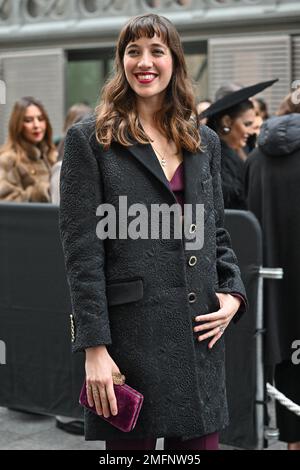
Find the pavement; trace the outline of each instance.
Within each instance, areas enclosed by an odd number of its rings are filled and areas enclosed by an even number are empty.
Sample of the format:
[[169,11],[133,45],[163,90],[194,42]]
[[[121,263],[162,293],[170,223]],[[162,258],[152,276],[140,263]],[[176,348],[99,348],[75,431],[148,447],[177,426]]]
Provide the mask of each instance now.
[[[33,414],[19,412],[0,407],[0,450],[105,450],[105,445],[104,441],[85,441],[83,436],[78,436],[70,434],[56,428],[55,423],[55,418],[52,416],[44,416]],[[268,449],[273,450],[286,450],[286,444],[275,440],[269,443]],[[163,450],[163,439],[158,439],[157,442],[156,450]],[[234,450],[235,448],[227,446],[221,445],[221,449],[226,450]]]

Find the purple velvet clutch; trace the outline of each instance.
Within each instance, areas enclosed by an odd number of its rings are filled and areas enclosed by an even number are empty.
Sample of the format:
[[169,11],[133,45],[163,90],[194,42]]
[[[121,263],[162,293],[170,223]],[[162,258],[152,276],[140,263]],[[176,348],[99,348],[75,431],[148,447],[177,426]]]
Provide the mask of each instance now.
[[100,418],[107,421],[114,426],[124,432],[130,432],[135,427],[144,398],[142,394],[137,391],[126,384],[120,385],[113,384],[117,402],[118,414],[114,416],[110,414],[110,417],[106,418],[102,415],[98,415],[95,406],[91,407],[88,402],[86,388],[86,383],[85,380],[79,398],[79,403],[94,413]]

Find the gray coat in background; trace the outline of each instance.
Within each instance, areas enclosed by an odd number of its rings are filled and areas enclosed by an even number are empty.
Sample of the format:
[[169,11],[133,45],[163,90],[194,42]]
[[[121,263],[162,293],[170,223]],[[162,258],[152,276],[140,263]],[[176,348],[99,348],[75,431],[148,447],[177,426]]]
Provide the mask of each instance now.
[[[119,196],[127,196],[128,207],[136,203],[143,203],[150,210],[151,203],[173,205],[176,201],[161,166],[150,145],[135,144],[126,148],[115,142],[106,152],[96,141],[94,119],[73,126],[67,134],[61,178],[60,228],[73,307],[74,323],[73,351],[82,351],[86,348],[103,344],[107,345],[108,352],[126,377],[126,383],[144,394],[144,403],[135,429],[129,433],[123,433],[89,411],[85,411],[86,440],[98,440],[180,436],[184,439],[190,439],[221,430],[228,422],[224,370],[224,338],[220,339],[212,350],[208,350],[208,340],[199,343],[193,329],[196,315],[214,312],[220,308],[216,292],[245,294],[235,256],[231,248],[228,234],[223,227],[224,217],[220,175],[220,143],[215,133],[204,126],[201,131],[204,150],[193,154],[184,149],[185,204],[205,204],[203,249],[186,250],[185,239],[118,239],[100,240],[96,235],[96,226],[100,219],[95,212],[100,203],[110,203],[118,209]],[[188,263],[191,256],[196,256],[196,264],[192,266]],[[196,222],[194,209],[191,224]]]

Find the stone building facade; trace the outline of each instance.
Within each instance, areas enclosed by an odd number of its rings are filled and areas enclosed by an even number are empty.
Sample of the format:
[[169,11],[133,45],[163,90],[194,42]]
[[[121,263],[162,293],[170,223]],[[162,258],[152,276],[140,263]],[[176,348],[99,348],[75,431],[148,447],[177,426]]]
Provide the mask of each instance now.
[[281,80],[264,94],[274,112],[280,100],[290,91],[293,82],[300,79],[300,1],[294,0],[0,0],[0,142],[4,141],[9,114],[14,101],[21,96],[33,95],[41,99],[49,111],[56,136],[60,134],[66,109],[76,101],[86,101],[93,105],[97,102],[100,89],[111,69],[115,42],[121,27],[130,16],[147,12],[155,12],[166,16],[174,22],[180,32],[184,45],[188,64],[199,98],[213,97],[217,88],[224,82],[237,81],[245,85],[277,77]]

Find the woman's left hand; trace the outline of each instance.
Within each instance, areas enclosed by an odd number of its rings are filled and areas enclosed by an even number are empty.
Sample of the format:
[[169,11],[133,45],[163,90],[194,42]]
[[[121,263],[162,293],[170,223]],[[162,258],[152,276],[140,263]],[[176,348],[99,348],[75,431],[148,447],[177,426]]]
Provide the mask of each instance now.
[[198,340],[202,341],[208,338],[213,337],[213,339],[209,342],[208,347],[211,349],[214,345],[220,338],[239,308],[241,303],[241,299],[237,297],[230,294],[216,293],[219,300],[220,305],[220,309],[216,312],[204,315],[197,316],[194,321],[201,322],[206,322],[193,328],[195,332],[210,330],[206,333],[198,336]]

